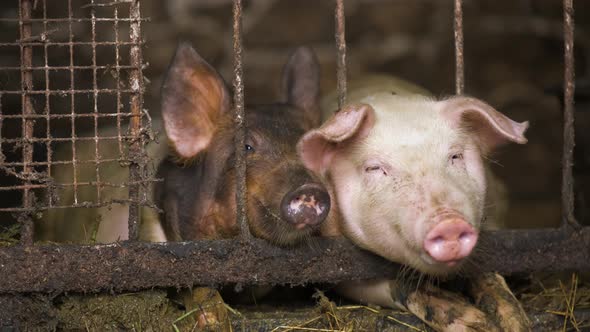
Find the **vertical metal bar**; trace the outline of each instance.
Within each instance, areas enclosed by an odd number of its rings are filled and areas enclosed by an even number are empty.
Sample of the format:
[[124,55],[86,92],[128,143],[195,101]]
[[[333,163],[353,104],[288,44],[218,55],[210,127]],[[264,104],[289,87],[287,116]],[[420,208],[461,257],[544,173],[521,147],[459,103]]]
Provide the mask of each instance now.
[[464,49],[463,26],[463,19],[462,0],[454,0],[454,28],[455,50],[456,78],[456,94],[460,95],[464,93]]
[[337,80],[338,102],[339,109],[346,103],[347,83],[346,52],[345,29],[344,0],[336,0],[335,17],[335,28],[336,32],[335,37],[337,49]]
[[573,163],[574,144],[575,144],[573,99],[575,86],[574,81],[574,15],[573,0],[563,0],[564,29],[564,61],[565,65],[564,72],[564,122],[563,133],[562,180],[562,208],[564,225],[568,225],[576,228],[579,226],[574,215],[574,198],[572,169]]
[[[22,174],[26,177],[33,172],[33,167],[29,165],[33,159],[33,146],[30,139],[33,137],[34,121],[27,116],[34,114],[33,106],[29,92],[33,90],[32,65],[32,57],[33,51],[32,46],[24,46],[31,37],[32,29],[31,17],[32,7],[31,0],[21,0],[19,9],[20,39],[21,43],[20,47],[21,67],[22,116],[22,151],[23,167]],[[33,192],[26,186],[30,185],[30,181],[26,179],[23,191],[23,207],[27,212],[19,217],[19,221],[22,222],[20,243],[24,245],[31,245],[33,240],[33,221],[30,212],[34,204]]]
[[113,25],[115,37],[115,56],[116,84],[117,90],[116,94],[117,134],[117,138],[119,150],[119,155],[122,156],[124,155],[121,128],[121,93],[120,89],[122,86],[121,82],[120,53],[119,42],[120,44],[119,31],[119,27],[118,6],[114,6],[114,23]]
[[234,86],[235,127],[236,173],[236,204],[237,212],[236,216],[242,240],[247,241],[251,236],[249,230],[246,209],[247,200],[246,193],[246,165],[244,143],[245,145],[245,121],[244,98],[242,59],[242,4],[241,0],[233,0],[233,39],[234,67],[233,88]]
[[[92,48],[93,94],[94,136],[95,157],[96,196],[96,204],[102,204],[101,193],[101,183],[99,166],[100,164],[99,143],[98,130],[98,94],[97,75],[96,44],[96,11],[95,6],[91,6],[91,42]],[[90,4],[94,5],[94,0],[92,0]]]
[[[45,102],[46,124],[46,134],[47,142],[46,140],[47,163],[47,173],[49,179],[52,175],[51,167],[53,155],[51,144],[51,128],[50,119],[51,121],[50,96],[49,68],[48,61],[48,46],[45,42],[44,49],[44,62],[45,70],[44,68],[45,80]],[[46,37],[48,32],[47,25],[47,5],[46,0],[43,0],[43,32]],[[47,201],[49,207],[53,206],[53,196],[50,190],[47,190]]]
[[131,43],[130,52],[130,64],[132,68],[130,71],[129,82],[130,87],[133,92],[130,97],[130,110],[131,114],[130,123],[130,128],[131,140],[129,148],[130,163],[129,168],[129,197],[130,201],[128,226],[129,228],[129,240],[136,240],[138,236],[138,224],[140,217],[140,207],[139,200],[141,196],[142,187],[141,180],[144,163],[142,156],[142,152],[143,146],[141,136],[141,117],[143,105],[143,85],[141,43],[142,39],[141,32],[141,21],[140,4],[139,0],[133,0],[130,5],[130,39]]
[[69,44],[69,61],[70,83],[70,88],[69,92],[70,96],[70,103],[71,111],[70,109],[71,128],[72,150],[73,187],[73,199],[74,205],[78,205],[78,178],[76,146],[76,129],[75,122],[76,118],[75,109],[75,83],[74,76],[75,72],[74,67],[74,39],[72,23],[73,25],[73,19],[72,0],[68,0],[68,22]]

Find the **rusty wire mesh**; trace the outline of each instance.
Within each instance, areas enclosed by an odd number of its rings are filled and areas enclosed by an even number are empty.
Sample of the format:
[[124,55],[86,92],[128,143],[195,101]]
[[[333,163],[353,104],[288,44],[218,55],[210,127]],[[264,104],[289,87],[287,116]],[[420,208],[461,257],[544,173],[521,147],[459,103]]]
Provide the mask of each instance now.
[[[5,180],[0,186],[3,197],[0,212],[17,212],[22,225],[21,241],[28,244],[32,241],[32,217],[41,210],[108,206],[114,202],[130,205],[130,234],[135,235],[138,205],[149,203],[145,188],[151,180],[147,173],[143,150],[149,128],[143,109],[144,80],[143,75],[141,24],[138,1],[67,0],[62,2],[15,0],[14,7],[18,9],[18,17],[0,17],[0,26],[13,32],[6,40],[0,40],[0,51],[11,63],[0,63],[0,121],[1,139],[0,169]],[[129,178],[112,177],[108,170],[114,167],[129,167]]]

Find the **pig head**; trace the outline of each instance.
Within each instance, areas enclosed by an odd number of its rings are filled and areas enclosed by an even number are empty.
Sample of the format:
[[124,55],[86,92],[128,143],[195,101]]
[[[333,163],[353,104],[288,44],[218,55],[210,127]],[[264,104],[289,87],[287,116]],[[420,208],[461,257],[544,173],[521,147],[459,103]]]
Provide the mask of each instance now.
[[[224,238],[236,235],[239,229],[236,223],[236,186],[234,124],[230,93],[219,74],[187,44],[181,44],[176,52],[162,89],[162,117],[170,153],[159,165],[157,177],[164,180],[155,186],[155,201],[164,211],[161,221],[168,241]],[[331,209],[328,191],[303,166],[296,153],[296,143],[305,132],[319,124],[319,67],[312,51],[306,48],[299,48],[292,55],[283,70],[283,100],[276,103],[246,107],[246,135],[245,148],[247,169],[247,209],[250,231],[256,236],[280,245],[289,245],[301,241],[316,231]]]
[[298,144],[298,151],[306,167],[323,177],[330,187],[333,209],[338,209],[340,213],[338,220],[331,220],[344,235],[360,246],[392,261],[407,265],[430,275],[445,275],[457,271],[472,252],[494,204],[489,193],[489,173],[485,165],[486,156],[506,142],[527,143],[524,133],[528,126],[528,122],[516,123],[479,99],[461,96],[438,100],[426,96],[387,89],[367,93],[330,117],[322,126],[305,134]]

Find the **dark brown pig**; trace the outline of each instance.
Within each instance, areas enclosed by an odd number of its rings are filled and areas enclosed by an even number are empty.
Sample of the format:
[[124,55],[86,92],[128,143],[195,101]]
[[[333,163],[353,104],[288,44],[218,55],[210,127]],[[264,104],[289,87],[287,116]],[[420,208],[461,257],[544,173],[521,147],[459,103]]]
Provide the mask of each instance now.
[[[156,201],[165,214],[159,215],[151,207],[142,207],[140,234],[142,240],[157,242],[208,238],[227,238],[239,232],[235,220],[235,181],[232,109],[230,92],[217,72],[187,44],[181,44],[178,48],[168,72],[162,91],[162,114],[153,118],[153,127],[162,133],[157,141],[148,145],[149,167],[160,167],[158,176],[164,179],[154,188]],[[254,235],[279,245],[291,245],[304,240],[317,230],[330,209],[329,194],[304,168],[295,153],[296,142],[303,133],[319,123],[319,67],[312,51],[301,47],[289,59],[283,74],[283,96],[281,102],[250,107],[246,109],[247,191],[250,228]],[[49,209],[36,224],[37,239],[47,241],[85,243],[108,243],[128,239],[128,203],[117,203],[106,207]],[[95,164],[87,162],[96,159],[94,142],[79,139],[76,143],[76,158],[79,162],[76,177],[78,182],[90,183],[97,181]],[[119,184],[127,183],[129,179],[128,168],[117,163],[100,164],[101,180]],[[52,174],[57,184],[72,183],[74,176],[72,165],[55,164],[52,168]],[[129,198],[125,187],[114,186],[102,188],[100,200],[123,202]],[[102,159],[117,159],[120,153],[117,143],[111,140],[101,140],[97,145]],[[98,198],[94,186],[78,187],[78,204],[98,202]],[[65,186],[59,193],[59,205],[74,205],[73,186]],[[55,160],[72,160],[72,148],[68,145],[57,149],[54,156]],[[99,128],[99,137],[117,136],[117,127]]]
[[[234,124],[230,92],[217,72],[187,44],[181,44],[177,50],[162,89],[162,120],[171,152],[160,164],[157,177],[164,179],[155,187],[155,201],[164,211],[161,221],[168,241],[224,238],[236,235],[239,230],[236,219]],[[277,103],[246,107],[246,138],[245,145],[247,164],[247,211],[250,229],[255,236],[283,246],[301,241],[316,231],[329,212],[330,200],[326,189],[308,173],[298,158],[295,147],[298,140],[306,131],[319,124],[319,69],[314,54],[308,48],[298,48],[284,67],[283,82],[284,99]]]

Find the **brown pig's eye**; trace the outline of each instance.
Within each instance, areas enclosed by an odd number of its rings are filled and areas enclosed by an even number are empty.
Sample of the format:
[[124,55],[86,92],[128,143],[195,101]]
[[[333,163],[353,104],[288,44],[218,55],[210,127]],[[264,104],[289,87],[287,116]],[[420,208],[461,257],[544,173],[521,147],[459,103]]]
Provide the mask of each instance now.
[[245,144],[245,150],[248,152],[254,152],[255,150],[251,145],[247,144]]
[[453,154],[451,157],[451,163],[453,163],[463,160],[463,154],[461,153],[457,153],[459,154]]

